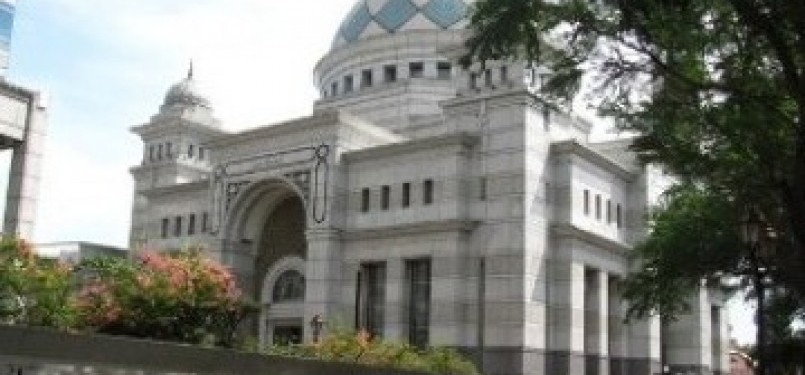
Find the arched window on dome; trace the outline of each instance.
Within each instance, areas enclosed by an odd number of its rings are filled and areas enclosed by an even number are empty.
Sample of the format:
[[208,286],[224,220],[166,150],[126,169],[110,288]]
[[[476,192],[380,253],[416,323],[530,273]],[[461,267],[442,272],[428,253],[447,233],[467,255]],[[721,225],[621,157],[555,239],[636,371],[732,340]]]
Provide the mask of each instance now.
[[305,292],[305,278],[299,271],[293,270],[289,270],[282,273],[277,279],[272,291],[272,300],[275,303],[290,302],[300,301],[304,300]]

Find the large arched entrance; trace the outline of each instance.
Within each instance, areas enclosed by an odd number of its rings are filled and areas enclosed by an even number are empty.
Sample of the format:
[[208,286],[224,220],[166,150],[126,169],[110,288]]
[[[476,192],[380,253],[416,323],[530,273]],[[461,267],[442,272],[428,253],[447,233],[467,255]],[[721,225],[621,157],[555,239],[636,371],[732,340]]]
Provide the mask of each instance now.
[[305,263],[307,256],[307,242],[306,238],[307,220],[305,205],[301,194],[291,182],[281,178],[273,178],[249,184],[237,198],[232,206],[225,227],[229,263],[238,275],[244,293],[257,302],[260,308],[259,317],[250,324],[263,345],[301,343],[304,336],[304,308],[306,276]]

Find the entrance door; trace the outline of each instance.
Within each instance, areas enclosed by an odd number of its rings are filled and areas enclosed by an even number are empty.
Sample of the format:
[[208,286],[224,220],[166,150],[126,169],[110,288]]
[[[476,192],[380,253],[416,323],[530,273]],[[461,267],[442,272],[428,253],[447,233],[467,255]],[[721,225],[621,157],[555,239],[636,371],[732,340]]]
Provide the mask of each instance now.
[[303,330],[302,326],[293,325],[295,326],[275,326],[273,330],[273,339],[272,341],[274,345],[284,346],[291,345],[297,345],[302,344],[303,336]]

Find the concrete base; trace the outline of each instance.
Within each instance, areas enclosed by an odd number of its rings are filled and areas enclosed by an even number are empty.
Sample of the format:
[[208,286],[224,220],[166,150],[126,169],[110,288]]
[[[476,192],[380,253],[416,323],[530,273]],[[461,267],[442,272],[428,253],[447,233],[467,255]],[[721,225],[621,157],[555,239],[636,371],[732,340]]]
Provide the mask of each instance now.
[[[596,356],[586,356],[581,353],[561,351],[546,352],[540,349],[517,347],[495,347],[486,349],[481,357],[477,348],[457,348],[457,350],[475,362],[485,375],[653,375],[661,373],[661,366],[659,362],[651,359],[618,358],[612,358]],[[694,374],[711,375],[698,372]]]
[[712,371],[709,367],[698,365],[669,365],[669,374],[700,375],[714,375]]

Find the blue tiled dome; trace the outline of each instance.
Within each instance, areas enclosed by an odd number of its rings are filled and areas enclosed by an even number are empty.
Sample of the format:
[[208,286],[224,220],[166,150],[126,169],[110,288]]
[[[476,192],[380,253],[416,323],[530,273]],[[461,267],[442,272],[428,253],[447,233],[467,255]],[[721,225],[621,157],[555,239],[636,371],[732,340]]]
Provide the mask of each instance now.
[[381,34],[389,34],[409,30],[430,30],[462,28],[466,23],[469,8],[467,0],[359,0],[354,6],[340,26],[333,43],[334,48],[368,37]]

